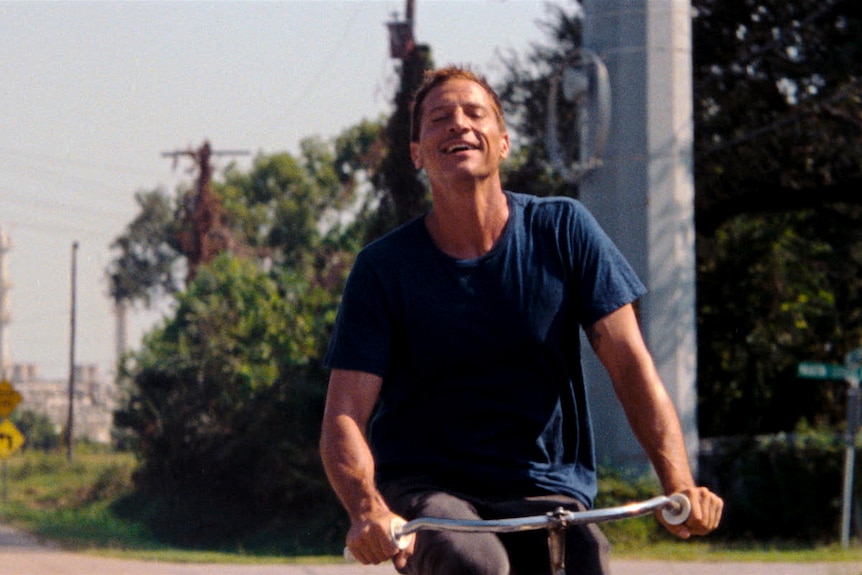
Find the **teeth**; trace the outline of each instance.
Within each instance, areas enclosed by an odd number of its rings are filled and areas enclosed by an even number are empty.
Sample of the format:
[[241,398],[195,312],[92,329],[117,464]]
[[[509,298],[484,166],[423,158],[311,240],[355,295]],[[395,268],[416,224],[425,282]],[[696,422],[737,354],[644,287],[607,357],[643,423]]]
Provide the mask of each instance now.
[[451,153],[468,150],[471,149],[469,145],[463,144],[460,144],[449,147],[446,151],[447,153]]

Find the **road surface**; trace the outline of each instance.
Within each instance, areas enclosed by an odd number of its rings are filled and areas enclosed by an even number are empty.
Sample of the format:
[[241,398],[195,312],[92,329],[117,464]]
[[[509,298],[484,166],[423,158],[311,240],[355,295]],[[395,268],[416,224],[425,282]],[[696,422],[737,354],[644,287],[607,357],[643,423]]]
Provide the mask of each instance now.
[[[369,567],[353,564],[299,565],[293,564],[261,565],[184,564],[96,557],[85,554],[67,552],[40,544],[30,536],[0,524],[0,575],[397,575],[394,569],[387,565]],[[716,563],[612,560],[613,575],[862,575],[862,565],[845,563]]]

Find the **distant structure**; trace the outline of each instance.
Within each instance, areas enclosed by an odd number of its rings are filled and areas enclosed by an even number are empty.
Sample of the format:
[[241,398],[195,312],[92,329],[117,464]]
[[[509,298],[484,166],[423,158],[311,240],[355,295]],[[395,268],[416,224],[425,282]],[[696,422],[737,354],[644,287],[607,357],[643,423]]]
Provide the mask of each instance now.
[[[652,2],[648,0],[584,0],[584,45],[605,60],[611,88],[611,117],[609,135],[601,164],[580,181],[580,198],[624,254],[650,291],[639,301],[639,320],[657,368],[679,413],[691,461],[696,465],[698,445],[696,372],[697,366],[695,284],[696,278],[694,212],[691,32],[691,0]],[[649,464],[628,424],[603,367],[594,355],[588,355],[584,363],[592,404],[601,417],[596,423],[596,440],[598,459],[636,468]]]
[[115,300],[114,305],[115,327],[115,357],[118,364],[124,357],[129,350],[129,330],[128,319],[129,303],[125,300]]
[[[75,439],[83,439],[106,444],[112,441],[113,413],[117,405],[115,386],[103,379],[96,365],[80,365],[75,367],[75,414],[74,433]],[[27,410],[47,417],[54,426],[56,432],[61,436],[67,423],[69,399],[67,378],[46,379],[39,376],[37,368],[34,364],[12,364],[8,380],[23,398],[16,411]]]
[[10,363],[8,332],[8,325],[11,321],[10,300],[9,294],[11,287],[8,276],[7,253],[12,249],[4,229],[0,228],[0,377],[7,376]]
[[[8,326],[11,321],[10,292],[12,284],[9,280],[7,255],[11,249],[11,244],[5,232],[0,227],[0,378],[8,380],[23,398],[15,412],[26,410],[46,416],[53,424],[58,435],[62,434],[68,420],[69,395],[68,390],[68,379],[46,379],[39,376],[36,364],[12,363],[9,348]],[[115,385],[103,379],[96,365],[80,365],[75,367],[75,392],[74,396],[75,414],[74,434],[76,439],[86,439],[101,443],[110,443],[112,438],[113,414],[117,404]]]

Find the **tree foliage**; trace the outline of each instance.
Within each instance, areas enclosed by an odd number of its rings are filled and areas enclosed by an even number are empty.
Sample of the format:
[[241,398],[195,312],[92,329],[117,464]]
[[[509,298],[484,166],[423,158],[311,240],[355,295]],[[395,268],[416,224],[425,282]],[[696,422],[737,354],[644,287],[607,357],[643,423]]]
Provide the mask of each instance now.
[[[381,125],[364,121],[330,142],[311,137],[303,141],[298,158],[286,153],[257,157],[248,173],[230,165],[212,186],[222,202],[225,220],[236,240],[235,250],[200,268],[191,284],[182,285],[182,253],[173,248],[181,213],[169,207],[182,203],[182,189],[173,202],[162,191],[139,195],[141,212],[114,245],[122,247],[109,270],[125,272],[131,287],[121,293],[129,300],[153,292],[153,286],[176,285],[172,315],[145,337],[142,347],[127,358],[121,378],[126,394],[114,418],[140,456],[139,485],[165,494],[188,489],[211,498],[243,500],[253,508],[275,513],[287,509],[299,513],[332,500],[317,455],[317,435],[327,380],[321,364],[344,281],[367,225],[368,175],[378,169]],[[130,255],[145,253],[140,268],[126,268]]]
[[175,292],[181,284],[175,273],[174,267],[181,252],[177,230],[177,207],[164,190],[156,189],[150,191],[139,191],[134,196],[140,212],[127,227],[126,232],[117,238],[111,245],[116,255],[109,265],[107,272],[110,284],[110,296],[118,302],[139,301],[148,306],[154,298]]
[[430,195],[413,163],[410,150],[411,134],[411,104],[413,96],[423,82],[425,72],[433,67],[431,49],[425,45],[419,45],[410,51],[402,61],[399,88],[394,98],[395,110],[387,122],[383,138],[386,149],[378,170],[374,175],[373,182],[379,202],[365,239],[371,240],[382,235],[387,231],[420,215],[430,207]]
[[148,336],[129,374],[135,383],[117,416],[117,424],[133,430],[144,467],[139,474],[145,485],[165,491],[204,484],[200,489],[215,493],[242,493],[257,504],[294,505],[320,487],[321,477],[309,440],[316,432],[316,417],[321,413],[322,389],[319,383],[320,340],[324,340],[336,306],[335,298],[305,278],[286,272],[274,275],[259,270],[252,262],[223,254],[211,265],[203,268],[188,289],[178,295],[176,314]]
[[802,420],[838,426],[844,419],[844,382],[815,382],[795,378],[797,363],[802,360],[841,362],[845,351],[862,341],[862,302],[860,298],[860,264],[862,260],[862,238],[857,227],[836,222],[831,214],[814,209],[786,212],[766,218],[759,214],[740,215],[720,227],[713,242],[702,242],[699,263],[699,341],[700,355],[699,386],[701,431],[712,434],[744,434],[793,430]]
[[795,367],[800,360],[819,360],[839,364],[847,352],[862,344],[860,281],[862,274],[862,91],[858,65],[862,51],[862,12],[858,3],[844,0],[783,2],[776,0],[697,1],[693,28],[695,88],[696,218],[698,235],[699,379],[701,433],[709,435],[755,433],[790,430],[805,420],[838,425],[843,419],[844,382],[812,382],[795,379]]
[[48,416],[42,413],[38,413],[28,409],[15,411],[9,418],[14,423],[26,440],[23,446],[23,450],[32,449],[44,451],[54,450],[60,447],[60,434]]
[[739,213],[767,213],[808,208],[837,210],[847,214],[839,204],[862,205],[859,192],[862,173],[862,111],[859,106],[862,93],[859,63],[862,58],[862,6],[851,0],[798,0],[790,3],[777,0],[697,0],[693,27],[696,133],[697,220],[699,233],[710,236],[721,224]]
[[[510,53],[503,56],[502,62],[505,70],[505,80],[497,89],[504,106],[508,126],[514,145],[509,160],[502,168],[506,188],[539,196],[562,195],[577,197],[578,191],[576,187],[567,183],[552,169],[546,150],[545,138],[551,75],[568,59],[577,53],[582,44],[582,21],[576,12],[559,6],[549,7],[550,17],[541,24],[548,38],[548,44],[535,44],[527,54]],[[560,119],[571,121],[571,116]]]

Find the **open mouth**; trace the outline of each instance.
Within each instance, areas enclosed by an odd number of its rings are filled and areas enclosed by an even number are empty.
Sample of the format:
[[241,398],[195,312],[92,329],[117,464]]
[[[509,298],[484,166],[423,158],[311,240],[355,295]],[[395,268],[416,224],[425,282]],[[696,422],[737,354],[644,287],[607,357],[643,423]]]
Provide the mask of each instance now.
[[443,149],[443,152],[447,154],[453,154],[461,152],[468,151],[476,149],[476,147],[466,143],[461,142],[455,143],[448,146]]

